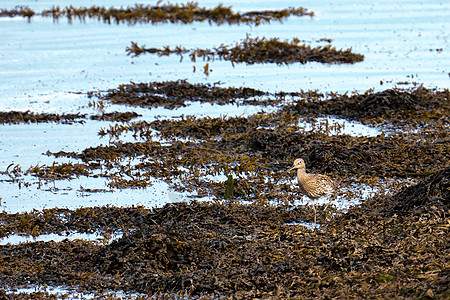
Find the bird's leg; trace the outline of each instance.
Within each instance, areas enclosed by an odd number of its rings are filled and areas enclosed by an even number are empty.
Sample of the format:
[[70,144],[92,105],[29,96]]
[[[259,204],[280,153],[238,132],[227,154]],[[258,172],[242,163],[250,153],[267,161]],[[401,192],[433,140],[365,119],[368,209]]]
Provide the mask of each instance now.
[[316,223],[317,225],[316,218],[317,218],[316,215],[316,210],[314,202],[314,200],[310,201],[312,202],[312,206],[314,211],[314,228],[316,228]]
[[327,205],[325,206],[324,211],[325,212],[328,207],[331,203],[333,199],[333,196],[331,196],[329,201]]

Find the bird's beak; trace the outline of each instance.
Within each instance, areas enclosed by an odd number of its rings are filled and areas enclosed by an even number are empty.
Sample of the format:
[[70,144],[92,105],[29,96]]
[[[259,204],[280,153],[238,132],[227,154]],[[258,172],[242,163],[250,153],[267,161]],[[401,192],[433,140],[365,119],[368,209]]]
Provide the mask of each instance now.
[[296,168],[294,166],[289,169],[283,172],[280,176],[276,181],[275,184],[278,183],[278,182],[284,175],[285,174],[290,171]]

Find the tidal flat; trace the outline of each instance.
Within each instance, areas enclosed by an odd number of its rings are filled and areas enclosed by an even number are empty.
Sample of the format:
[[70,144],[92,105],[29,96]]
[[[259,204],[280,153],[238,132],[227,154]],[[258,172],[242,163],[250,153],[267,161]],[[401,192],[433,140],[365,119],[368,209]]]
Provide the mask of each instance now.
[[[343,298],[445,299],[449,298],[450,122],[449,4],[436,1],[420,4],[410,1],[381,1],[307,2],[247,1],[172,3],[161,2],[91,1],[83,7],[69,1],[6,1],[0,6],[0,35],[6,42],[0,45],[0,90],[0,289],[0,297],[7,299],[318,299]],[[331,198],[316,201],[318,226],[313,227],[314,213],[308,198],[300,193],[294,172],[284,174],[296,158],[304,158],[308,172],[328,175],[340,184]]]

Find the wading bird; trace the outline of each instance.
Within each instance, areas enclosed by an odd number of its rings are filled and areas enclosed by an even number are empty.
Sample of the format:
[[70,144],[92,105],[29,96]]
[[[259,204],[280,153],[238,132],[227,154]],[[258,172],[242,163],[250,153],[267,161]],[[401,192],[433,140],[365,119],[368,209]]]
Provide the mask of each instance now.
[[310,174],[306,173],[306,168],[304,160],[299,158],[295,160],[293,166],[288,170],[284,172],[281,176],[290,171],[297,168],[297,173],[298,183],[300,187],[300,191],[311,199],[312,205],[314,212],[314,226],[316,226],[316,210],[314,200],[322,197],[331,196],[337,185],[331,178],[325,175],[317,174]]

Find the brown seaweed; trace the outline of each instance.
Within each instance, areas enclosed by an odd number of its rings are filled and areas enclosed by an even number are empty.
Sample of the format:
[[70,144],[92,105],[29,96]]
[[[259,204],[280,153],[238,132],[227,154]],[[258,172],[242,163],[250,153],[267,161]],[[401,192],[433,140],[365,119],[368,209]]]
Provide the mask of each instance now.
[[114,112],[110,113],[103,113],[100,115],[94,115],[90,117],[90,119],[95,120],[109,121],[122,122],[128,122],[133,119],[141,116],[141,115],[135,112]]
[[[304,158],[312,172],[326,174],[341,178],[346,186],[356,182],[384,186],[383,181],[404,178],[413,179],[431,174],[448,165],[450,148],[446,91],[435,91],[420,87],[410,90],[388,90],[384,92],[349,96],[333,94],[330,100],[319,102],[320,95],[316,93],[291,93],[293,100],[283,104],[280,110],[272,113],[261,113],[246,117],[201,118],[186,116],[176,119],[156,120],[152,122],[143,121],[112,125],[99,131],[100,136],[110,136],[111,145],[88,148],[80,152],[48,152],[56,157],[67,157],[80,160],[78,168],[63,167],[58,164],[31,168],[27,172],[45,180],[53,180],[83,176],[100,176],[107,179],[110,188],[141,188],[152,184],[154,178],[162,179],[178,190],[195,192],[199,196],[224,197],[228,184],[226,180],[219,182],[206,180],[206,176],[233,175],[234,198],[249,201],[278,201],[287,204],[297,198],[290,187],[283,185],[276,191],[271,182],[297,157]],[[153,93],[179,101],[186,99],[221,101],[235,101],[233,97],[249,97],[265,93],[249,89],[221,88],[205,85],[194,85],[182,81],[158,83],[125,85],[108,93],[106,98],[140,106],[144,99]],[[330,130],[340,130],[326,125],[310,132],[302,130],[298,123],[303,119],[321,115],[321,111],[308,108],[322,102],[325,107],[336,105],[336,115],[350,116],[348,112],[353,114],[352,118],[364,120],[376,112],[389,110],[394,112],[385,118],[394,121],[388,128],[400,128],[407,131],[393,131],[373,137],[357,137],[346,135],[332,135]],[[121,135],[129,131],[139,141],[126,143],[121,141]],[[388,94],[391,98],[389,106],[383,101],[368,100],[379,96]],[[404,99],[417,99],[409,106],[404,104]],[[153,136],[160,136],[164,141],[152,141]],[[425,124],[418,131],[415,124]],[[17,181],[19,173],[13,175],[13,180]],[[60,174],[57,170],[65,170],[66,174]],[[172,184],[175,178],[180,183]],[[367,104],[359,104],[355,99]],[[346,106],[346,101],[354,104]],[[405,183],[397,182],[398,187]],[[397,115],[396,110],[404,112]]]
[[241,14],[233,11],[230,7],[226,7],[221,4],[213,8],[209,9],[199,6],[197,2],[189,2],[186,4],[164,4],[148,5],[138,4],[124,8],[107,8],[99,6],[83,7],[78,8],[71,5],[62,9],[58,6],[47,9],[40,12],[36,12],[25,6],[19,6],[14,9],[9,10],[5,9],[0,9],[0,17],[8,17],[21,16],[26,17],[30,21],[33,16],[51,17],[56,21],[65,16],[70,24],[75,18],[83,22],[88,18],[97,20],[109,24],[125,24],[132,25],[146,23],[156,24],[161,23],[180,23],[187,24],[195,22],[205,22],[214,23],[218,25],[227,24],[249,24],[255,26],[273,21],[281,22],[291,16],[308,16],[312,17],[314,13],[302,7],[277,10],[253,11]]
[[362,94],[348,95],[331,95],[328,99],[324,99],[324,95],[304,98],[285,106],[284,110],[294,115],[314,117],[332,115],[358,121],[369,124],[390,123],[400,124],[406,122],[416,125],[423,125],[432,121],[440,120],[445,124],[450,124],[450,91],[447,89],[440,91],[419,86],[411,89],[405,89],[395,88],[375,93],[371,91]]
[[79,119],[84,119],[86,115],[82,114],[63,114],[61,115],[57,114],[41,113],[41,114],[28,111],[24,112],[16,111],[10,111],[8,112],[0,112],[0,124],[5,124],[32,123],[55,122],[66,124],[81,123],[85,122],[82,120],[76,120]]
[[281,41],[277,38],[265,39],[267,38],[252,38],[248,36],[241,42],[232,47],[222,45],[213,49],[189,49],[178,47],[172,49],[168,46],[160,49],[156,48],[147,48],[144,46],[139,46],[136,42],[131,42],[131,46],[126,48],[127,55],[139,56],[144,53],[156,54],[159,56],[167,56],[173,54],[179,55],[182,61],[184,55],[188,54],[192,62],[196,62],[198,58],[206,61],[221,60],[230,61],[233,65],[236,63],[244,63],[248,64],[263,63],[288,64],[297,63],[306,64],[307,62],[334,63],[354,63],[363,61],[365,55],[353,53],[351,49],[342,50],[338,50],[330,45],[313,47],[306,44],[300,44],[300,40],[295,38],[291,41]]
[[[10,111],[8,112],[0,112],[0,124],[8,124],[31,123],[45,123],[54,122],[63,124],[84,123],[86,118],[86,114],[61,114],[41,113],[37,113],[28,111],[24,112],[16,111]],[[134,118],[142,116],[134,112],[113,112],[111,113],[102,113],[101,115],[97,115],[89,116],[93,120],[104,121],[127,122]]]
[[[154,107],[163,106],[170,109],[187,106],[186,102],[197,101],[204,103],[205,102],[222,105],[237,103],[239,100],[244,101],[250,98],[266,95],[268,93],[258,90],[244,87],[236,88],[232,87],[224,88],[217,85],[205,84],[192,84],[183,79],[177,81],[138,83],[122,84],[116,89],[111,89],[102,94],[90,94],[99,98],[99,99],[108,101],[115,104],[125,104],[146,107]],[[261,101],[262,106],[274,101]]]
[[[70,211],[48,210],[31,214],[1,215],[3,220],[27,219],[37,221],[48,230],[59,232],[61,221],[70,216],[66,223],[76,225],[72,228],[120,229],[128,228],[123,236],[108,244],[81,241],[41,242],[0,246],[0,277],[2,284],[14,287],[27,285],[71,286],[87,292],[124,291],[141,293],[159,299],[176,299],[182,295],[187,297],[274,298],[293,298],[297,299],[354,297],[359,298],[386,298],[407,299],[425,297],[448,298],[448,272],[447,267],[449,210],[421,204],[414,208],[406,208],[398,215],[384,208],[393,206],[403,191],[392,197],[376,197],[328,220],[320,230],[312,231],[298,224],[308,212],[303,209],[256,205],[206,203],[197,202],[169,204],[157,209],[130,208],[112,208],[108,207]],[[439,176],[439,182],[449,182],[448,169],[440,172],[438,177],[426,178],[420,186],[432,186]],[[14,231],[28,231],[30,227],[27,222],[17,222]],[[418,188],[413,198],[418,200],[424,197],[426,189]]]

